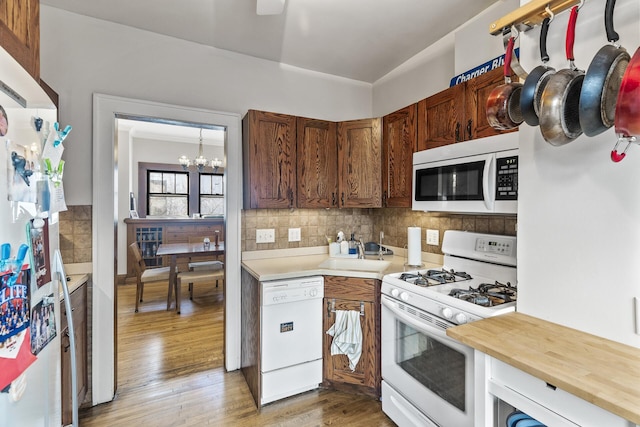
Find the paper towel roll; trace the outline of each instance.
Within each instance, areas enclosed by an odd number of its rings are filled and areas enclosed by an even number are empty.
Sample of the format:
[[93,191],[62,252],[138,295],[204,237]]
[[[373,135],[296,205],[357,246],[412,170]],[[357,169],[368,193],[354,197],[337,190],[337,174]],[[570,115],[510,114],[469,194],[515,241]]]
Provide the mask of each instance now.
[[418,266],[422,264],[421,255],[421,227],[408,227],[408,243],[407,247],[408,255],[407,265]]

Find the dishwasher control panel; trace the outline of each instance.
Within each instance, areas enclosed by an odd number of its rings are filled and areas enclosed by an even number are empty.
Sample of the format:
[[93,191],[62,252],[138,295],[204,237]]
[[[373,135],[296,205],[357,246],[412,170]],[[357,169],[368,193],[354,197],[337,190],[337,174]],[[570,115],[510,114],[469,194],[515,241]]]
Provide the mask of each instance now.
[[281,304],[311,299],[320,299],[324,297],[324,281],[322,277],[311,277],[309,278],[300,278],[285,280],[262,282],[262,305]]

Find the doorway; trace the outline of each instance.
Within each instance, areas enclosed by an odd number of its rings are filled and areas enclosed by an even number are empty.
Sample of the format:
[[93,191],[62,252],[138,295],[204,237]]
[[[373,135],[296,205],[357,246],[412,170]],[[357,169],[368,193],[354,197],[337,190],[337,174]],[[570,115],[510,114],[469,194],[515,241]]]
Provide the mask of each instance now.
[[115,290],[118,265],[116,254],[119,229],[124,226],[119,215],[119,192],[123,188],[118,181],[118,168],[123,166],[119,162],[123,155],[117,142],[114,118],[121,116],[153,117],[180,122],[199,123],[223,127],[226,131],[224,154],[227,167],[224,180],[226,199],[226,283],[225,310],[227,314],[225,328],[225,367],[228,372],[240,368],[240,215],[242,204],[241,173],[242,175],[240,115],[232,113],[227,113],[118,97],[94,93],[93,124],[93,284],[93,326],[92,393],[94,405],[112,400],[115,392]]

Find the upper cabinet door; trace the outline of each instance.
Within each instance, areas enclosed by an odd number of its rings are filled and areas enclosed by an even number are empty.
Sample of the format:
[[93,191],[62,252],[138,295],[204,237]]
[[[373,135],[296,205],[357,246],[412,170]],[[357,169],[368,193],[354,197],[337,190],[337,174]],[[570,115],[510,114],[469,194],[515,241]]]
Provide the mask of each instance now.
[[0,43],[5,50],[16,59],[17,62],[32,75],[35,80],[39,82],[40,75],[39,74],[40,69],[39,54],[40,44],[39,11],[39,0],[2,0],[0,3]]
[[296,163],[296,117],[283,114],[250,110],[243,120],[243,146],[244,200],[245,208],[291,208],[296,206],[296,175],[294,170]]
[[338,123],[338,159],[340,180],[339,185],[340,198],[339,202],[341,207],[352,208],[382,207],[381,182],[382,141],[381,134],[381,118],[348,121]]
[[417,129],[416,124],[417,104],[414,104],[383,117],[383,174],[382,178],[383,200],[384,207],[411,207],[412,195],[412,157],[417,148]]
[[338,165],[336,127],[335,122],[298,117],[297,122],[297,204],[298,208],[329,208],[338,206]]
[[461,141],[465,139],[463,125],[465,111],[465,94],[463,85],[458,85],[440,92],[428,98],[419,101],[418,106],[418,151],[437,147]]
[[[492,90],[496,87],[504,83],[504,77],[502,68],[498,68],[488,72],[466,82],[466,120],[465,129],[466,135],[465,140],[481,138],[509,132],[517,131],[518,128],[507,131],[501,131],[493,129],[489,124],[486,117],[486,106],[487,100]],[[514,76],[512,80],[517,82],[517,76]]]

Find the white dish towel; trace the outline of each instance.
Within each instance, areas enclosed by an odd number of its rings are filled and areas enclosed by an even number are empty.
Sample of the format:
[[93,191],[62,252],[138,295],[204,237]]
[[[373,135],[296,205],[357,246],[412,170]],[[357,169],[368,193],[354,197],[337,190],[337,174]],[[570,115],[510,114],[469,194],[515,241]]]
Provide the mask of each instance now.
[[336,318],[335,323],[325,332],[334,337],[331,346],[331,355],[343,354],[347,356],[349,360],[349,367],[354,372],[362,353],[362,329],[360,323],[360,312],[352,310],[335,310]]

